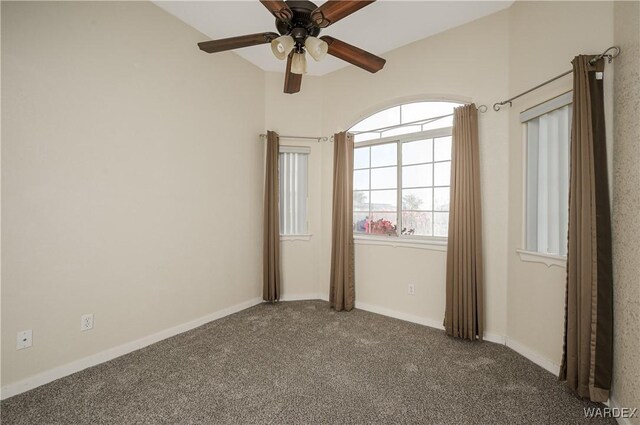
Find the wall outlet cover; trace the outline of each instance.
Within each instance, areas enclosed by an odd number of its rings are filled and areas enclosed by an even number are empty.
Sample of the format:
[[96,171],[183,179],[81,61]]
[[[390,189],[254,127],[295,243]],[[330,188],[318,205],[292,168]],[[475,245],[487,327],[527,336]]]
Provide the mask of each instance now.
[[415,285],[413,284],[409,284],[408,287],[408,294],[411,295],[415,295]]
[[32,346],[32,330],[24,330],[26,331],[21,331],[17,333],[17,340],[16,349],[18,350],[30,347]]
[[94,321],[94,317],[93,314],[86,314],[81,316],[81,319],[80,330],[83,331],[89,330],[93,328]]

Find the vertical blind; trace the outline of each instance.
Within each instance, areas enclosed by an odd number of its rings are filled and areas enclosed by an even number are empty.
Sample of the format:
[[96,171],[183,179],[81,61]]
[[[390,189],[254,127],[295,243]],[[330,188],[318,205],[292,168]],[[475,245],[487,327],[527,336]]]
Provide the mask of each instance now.
[[282,146],[280,150],[279,162],[280,172],[280,230],[282,235],[296,235],[308,233],[307,207],[308,199],[308,161],[309,149],[304,147],[292,147]]
[[571,113],[571,105],[566,105],[526,121],[527,133],[526,202],[526,250],[564,256],[567,250],[569,175],[569,148]]

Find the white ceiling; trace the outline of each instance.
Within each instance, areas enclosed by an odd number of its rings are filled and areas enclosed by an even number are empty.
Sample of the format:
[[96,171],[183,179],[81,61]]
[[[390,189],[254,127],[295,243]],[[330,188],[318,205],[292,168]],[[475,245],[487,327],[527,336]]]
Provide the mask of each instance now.
[[[493,13],[509,7],[514,1],[417,1],[379,0],[323,30],[321,35],[329,35],[378,55]],[[212,39],[216,39],[261,32],[278,32],[275,28],[275,19],[258,0],[212,1],[174,1],[152,0],[159,6]],[[274,57],[267,44],[234,50],[236,53],[266,71],[284,72],[284,63]],[[318,63],[308,58],[308,72],[312,75],[322,75],[350,65],[330,55]],[[324,0],[313,2],[319,6]]]

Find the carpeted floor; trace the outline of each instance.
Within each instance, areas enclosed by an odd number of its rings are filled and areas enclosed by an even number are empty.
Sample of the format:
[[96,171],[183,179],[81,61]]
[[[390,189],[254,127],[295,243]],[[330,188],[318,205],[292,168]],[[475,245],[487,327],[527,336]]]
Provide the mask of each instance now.
[[259,305],[111,361],[3,401],[1,405],[2,424],[23,424],[318,424],[615,424],[614,420],[586,419],[583,408],[596,406],[576,397],[552,375],[504,346],[487,342],[471,343],[448,338],[442,331],[358,310],[347,313],[334,313],[324,301],[299,301]]

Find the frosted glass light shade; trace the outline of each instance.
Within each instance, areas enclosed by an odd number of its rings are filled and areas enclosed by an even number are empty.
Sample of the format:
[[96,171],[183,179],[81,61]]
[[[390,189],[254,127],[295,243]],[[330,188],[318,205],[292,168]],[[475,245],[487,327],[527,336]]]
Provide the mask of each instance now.
[[315,61],[319,61],[323,59],[326,55],[328,51],[328,45],[326,42],[315,37],[310,36],[306,39],[305,43],[305,47],[308,53],[312,56]]
[[292,60],[291,67],[291,72],[295,74],[306,74],[306,57],[304,53],[294,53]]
[[288,57],[289,53],[293,50],[294,46],[294,38],[288,35],[284,35],[272,40],[271,44],[272,52],[278,59],[283,60]]

